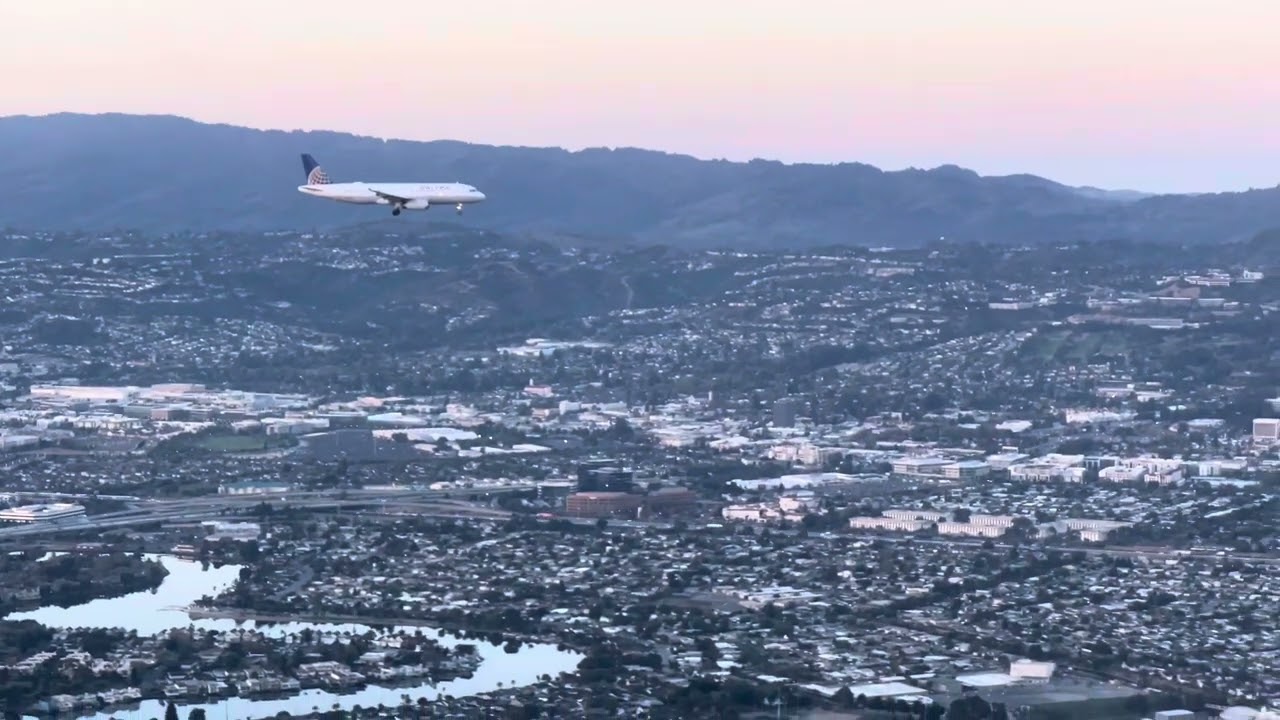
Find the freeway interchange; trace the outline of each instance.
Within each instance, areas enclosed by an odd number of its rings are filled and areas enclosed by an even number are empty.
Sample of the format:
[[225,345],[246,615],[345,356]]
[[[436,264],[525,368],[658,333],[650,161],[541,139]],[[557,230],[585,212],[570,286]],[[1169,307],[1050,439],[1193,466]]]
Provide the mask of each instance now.
[[[170,500],[131,500],[129,509],[114,512],[55,521],[0,526],[0,541],[56,536],[62,534],[139,527],[161,523],[184,524],[223,519],[244,514],[264,503],[311,510],[356,511],[388,518],[410,516],[465,520],[507,520],[513,513],[488,506],[485,501],[499,495],[532,491],[539,486],[530,483],[476,488],[454,488],[446,490],[397,489],[354,489],[237,495],[219,495]],[[1115,546],[1095,547],[1053,547],[1036,545],[1040,548],[1155,561],[1200,560],[1215,561],[1234,560],[1250,564],[1280,564],[1280,558],[1235,552],[1191,552],[1172,549]],[[813,541],[826,541],[838,536],[857,541],[908,544],[916,543],[961,546],[983,546],[985,542],[955,538],[925,538],[841,532],[815,535]],[[670,522],[611,519],[608,526],[617,529],[655,528],[671,529]],[[556,519],[581,525],[597,523],[593,518],[561,517]],[[794,536],[802,531],[773,528],[772,532]],[[991,549],[1007,550],[1015,546],[995,541]],[[693,523],[691,529],[710,529]]]
[[411,489],[318,491],[240,495],[221,495],[172,500],[145,500],[132,503],[129,509],[92,516],[0,527],[0,540],[144,526],[159,523],[190,523],[219,519],[249,511],[265,502],[312,510],[351,510],[374,507],[383,514],[409,514],[426,517],[470,519],[507,519],[511,513],[457,498],[477,496],[482,500],[498,495],[535,490],[536,485],[523,484],[493,487],[440,490],[415,490]]

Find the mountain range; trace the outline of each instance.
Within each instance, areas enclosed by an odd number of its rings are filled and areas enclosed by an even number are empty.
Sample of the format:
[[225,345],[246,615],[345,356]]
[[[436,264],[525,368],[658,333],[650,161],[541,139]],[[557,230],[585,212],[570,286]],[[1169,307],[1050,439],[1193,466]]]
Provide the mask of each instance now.
[[[458,142],[385,140],[327,131],[269,131],[202,123],[170,115],[66,114],[0,117],[0,227],[24,230],[169,231],[328,229],[390,219],[388,209],[335,204],[302,196],[295,188],[304,182],[299,154],[311,152],[335,181],[460,181],[478,186],[490,199],[468,210],[461,222],[514,235],[588,243],[667,244],[686,247],[780,248],[844,244],[871,246],[915,246],[939,239],[1007,244],[1122,239],[1184,243],[1217,242],[1245,238],[1280,225],[1280,187],[1234,193],[1153,196],[1138,192],[1071,187],[1032,175],[988,177],[954,166],[888,172],[859,162],[824,165],[708,160],[638,149],[589,149],[575,152],[549,148],[498,147]],[[454,216],[449,208],[396,218],[407,229]]]

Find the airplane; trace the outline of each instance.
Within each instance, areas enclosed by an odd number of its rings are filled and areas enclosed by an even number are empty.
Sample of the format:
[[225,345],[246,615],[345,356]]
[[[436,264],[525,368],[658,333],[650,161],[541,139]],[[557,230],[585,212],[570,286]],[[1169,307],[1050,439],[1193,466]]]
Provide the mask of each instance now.
[[457,214],[462,214],[464,205],[483,201],[487,197],[473,186],[457,183],[374,183],[354,182],[332,183],[327,174],[310,154],[301,154],[307,184],[298,187],[299,191],[307,195],[346,203],[390,205],[394,216],[400,215],[402,210],[425,210],[434,205],[455,205]]

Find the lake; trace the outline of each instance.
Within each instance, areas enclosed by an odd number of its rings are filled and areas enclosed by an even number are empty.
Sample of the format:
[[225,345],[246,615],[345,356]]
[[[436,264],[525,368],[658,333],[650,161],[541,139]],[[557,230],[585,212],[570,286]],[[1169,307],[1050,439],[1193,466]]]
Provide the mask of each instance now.
[[[9,615],[6,620],[33,620],[54,628],[118,628],[137,631],[139,635],[154,635],[179,627],[227,631],[236,628],[251,628],[272,636],[286,635],[307,628],[326,633],[349,631],[361,634],[370,628],[354,624],[280,623],[257,626],[255,622],[224,619],[191,619],[183,608],[206,595],[215,595],[232,586],[239,575],[240,565],[204,566],[199,562],[168,556],[155,556],[170,572],[157,590],[134,593],[117,598],[97,600],[70,608],[47,607]],[[427,683],[397,687],[369,686],[346,695],[311,689],[284,699],[229,698],[207,703],[179,704],[180,718],[185,719],[191,708],[204,708],[210,720],[241,720],[270,717],[284,710],[295,715],[330,709],[335,703],[344,709],[354,707],[399,706],[405,693],[415,702],[423,696],[429,700],[445,695],[459,697],[532,684],[545,673],[553,677],[575,670],[582,655],[547,644],[522,645],[518,652],[509,654],[501,647],[477,640],[464,642],[475,646],[482,661],[472,676],[435,684]],[[113,718],[162,719],[167,701],[154,700],[84,716],[96,720]],[[409,632],[419,631],[448,647],[465,641],[429,628],[406,628]]]

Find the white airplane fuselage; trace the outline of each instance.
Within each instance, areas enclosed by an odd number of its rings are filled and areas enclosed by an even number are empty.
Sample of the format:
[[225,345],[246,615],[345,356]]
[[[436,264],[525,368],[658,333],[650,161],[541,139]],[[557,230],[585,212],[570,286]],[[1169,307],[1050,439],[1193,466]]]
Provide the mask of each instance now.
[[[457,206],[460,210],[462,205],[482,202],[486,196],[472,186],[458,183],[379,183],[345,182],[338,183],[310,184],[299,186],[298,190],[304,194],[339,202],[358,204],[396,205],[403,209],[424,210],[432,206],[449,205]],[[400,198],[406,202],[397,202]]]

